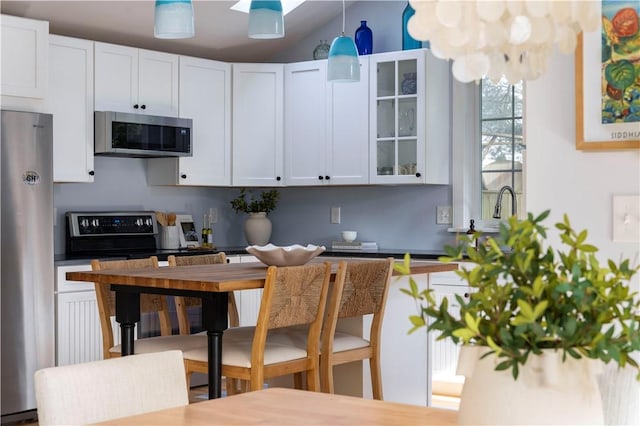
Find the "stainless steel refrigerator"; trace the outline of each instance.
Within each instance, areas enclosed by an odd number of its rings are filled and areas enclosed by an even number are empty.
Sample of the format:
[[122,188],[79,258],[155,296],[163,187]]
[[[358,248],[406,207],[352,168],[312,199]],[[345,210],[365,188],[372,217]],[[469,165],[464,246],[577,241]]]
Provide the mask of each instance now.
[[52,115],[42,114],[1,110],[0,166],[1,218],[0,234],[1,244],[0,248],[1,366],[1,404],[2,424],[34,417],[36,408],[33,375],[37,369],[54,366],[55,360],[53,229]]

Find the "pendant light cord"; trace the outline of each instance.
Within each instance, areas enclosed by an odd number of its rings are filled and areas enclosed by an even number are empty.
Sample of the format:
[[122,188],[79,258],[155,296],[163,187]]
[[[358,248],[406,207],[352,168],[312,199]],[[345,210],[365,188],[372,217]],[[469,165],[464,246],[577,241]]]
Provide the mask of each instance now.
[[343,17],[342,18],[342,34],[344,37],[345,33],[345,0],[342,0]]

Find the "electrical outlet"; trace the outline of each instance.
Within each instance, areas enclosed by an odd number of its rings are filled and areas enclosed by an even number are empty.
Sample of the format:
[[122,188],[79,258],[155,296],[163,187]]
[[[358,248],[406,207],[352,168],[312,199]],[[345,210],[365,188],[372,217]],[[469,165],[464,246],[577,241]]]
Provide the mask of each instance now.
[[209,219],[211,223],[217,223],[218,219],[218,209],[214,207],[211,207],[209,213]]
[[437,206],[436,224],[451,224],[452,222],[452,207],[450,206]]
[[330,214],[330,223],[333,224],[340,224],[341,222],[341,208],[339,207],[331,207]]

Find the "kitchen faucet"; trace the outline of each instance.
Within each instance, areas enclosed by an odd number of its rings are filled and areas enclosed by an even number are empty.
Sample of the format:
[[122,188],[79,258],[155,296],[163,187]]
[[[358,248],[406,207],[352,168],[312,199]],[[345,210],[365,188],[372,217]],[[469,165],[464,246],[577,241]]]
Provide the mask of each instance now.
[[505,185],[499,191],[496,203],[494,210],[493,218],[497,219],[501,219],[501,205],[503,193],[506,191],[510,192],[512,199],[512,215],[516,215],[517,205],[516,194],[511,186]]

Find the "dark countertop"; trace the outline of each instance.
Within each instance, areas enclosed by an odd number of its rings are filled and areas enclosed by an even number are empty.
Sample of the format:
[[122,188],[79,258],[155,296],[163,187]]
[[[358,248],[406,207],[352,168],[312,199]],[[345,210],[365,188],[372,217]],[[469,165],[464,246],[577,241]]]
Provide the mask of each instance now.
[[[444,255],[443,251],[432,250],[398,249],[356,250],[333,250],[329,248],[321,256],[342,257],[350,257],[383,258],[387,257],[402,258],[408,252],[413,260],[438,260],[439,257]],[[137,253],[133,257],[140,258],[154,255],[158,256],[159,261],[165,261],[168,255],[193,255],[223,252],[230,256],[237,255],[249,255],[244,246],[236,246],[234,247],[218,247],[214,249],[187,249],[165,250],[159,249],[152,253]],[[89,263],[90,260],[97,257],[87,257],[83,258],[73,257],[68,257],[64,254],[58,254],[54,256],[54,260],[57,265]],[[101,257],[101,259],[113,260],[118,259],[125,259],[125,257],[119,256],[113,257]]]

